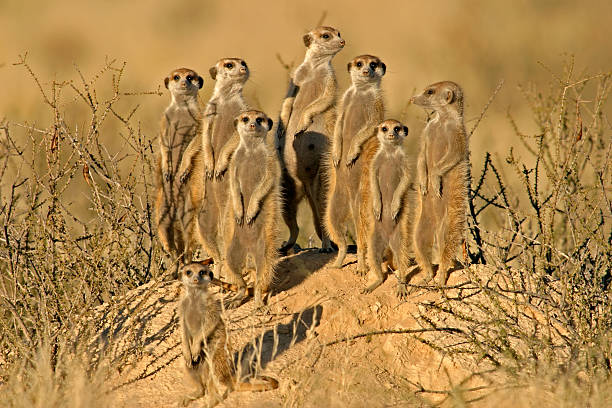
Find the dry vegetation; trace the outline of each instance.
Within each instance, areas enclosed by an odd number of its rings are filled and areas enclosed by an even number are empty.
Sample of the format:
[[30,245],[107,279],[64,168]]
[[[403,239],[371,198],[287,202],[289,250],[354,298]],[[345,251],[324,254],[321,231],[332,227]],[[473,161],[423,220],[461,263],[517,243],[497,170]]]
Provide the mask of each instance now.
[[[567,2],[506,7],[468,1],[469,7],[439,10],[434,20],[444,35],[410,40],[412,31],[383,31],[384,37],[368,37],[341,11],[342,3],[330,7],[326,23],[337,25],[351,47],[342,54],[343,61],[365,50],[380,55],[391,69],[383,82],[392,115],[407,117],[412,136],[420,133],[422,113],[404,104],[413,89],[442,78],[454,79],[465,87],[472,154],[469,235],[465,256],[472,263],[488,266],[468,268],[443,291],[415,287],[420,296],[411,298],[416,329],[362,325],[350,339],[330,331],[327,340],[313,338],[319,304],[278,312],[291,303],[270,306],[272,314],[266,317],[251,309],[227,317],[241,347],[251,344],[261,354],[264,329],[275,345],[281,329],[290,333],[279,343],[288,356],[274,368],[283,378],[292,373],[276,402],[284,406],[360,406],[373,398],[391,406],[467,405],[476,404],[610,407],[612,382],[612,125],[609,117],[612,57],[604,41],[611,28],[603,23],[590,31],[611,10],[605,1],[579,10]],[[273,57],[276,51],[291,62],[302,58],[299,34],[319,19],[320,10],[308,12],[308,24],[281,5],[268,18],[287,18],[277,26],[285,35],[274,35],[270,23],[251,37],[272,47],[262,56],[239,43],[250,36],[231,34],[229,52],[206,36],[229,18],[229,5],[195,6],[196,14],[165,5],[144,10],[142,19],[161,23],[160,34],[140,20],[122,33],[138,28],[160,43],[146,46],[150,60],[119,43],[118,52],[129,55],[130,65],[109,59],[95,71],[103,57],[89,49],[94,44],[109,44],[106,36],[80,27],[91,19],[79,7],[74,11],[73,30],[89,34],[81,38],[60,30],[42,41],[44,29],[34,37],[52,48],[43,53],[38,45],[21,42],[37,62],[33,63],[18,49],[4,48],[0,76],[7,85],[0,106],[7,116],[0,125],[0,406],[110,406],[123,385],[150,377],[174,361],[179,352],[171,344],[149,365],[148,325],[127,315],[156,315],[158,299],[171,293],[152,221],[152,164],[158,119],[167,96],[154,87],[169,69],[184,63],[202,72],[226,52],[240,53],[255,70],[250,98],[273,116],[283,95],[285,68]],[[392,335],[400,342],[412,341],[465,366],[469,372],[460,383],[450,379],[435,389],[387,366],[388,389],[364,380],[356,387],[355,355],[373,352],[375,339]],[[556,63],[536,65],[543,52],[531,27],[540,23],[550,48],[575,49],[578,63],[606,69],[580,72],[569,57],[562,71],[556,54],[543,59]],[[183,24],[181,36],[202,35],[202,50],[197,58],[172,48],[173,40],[160,37],[176,28],[163,20],[164,14]],[[415,32],[424,32],[428,7],[415,7],[409,19]],[[118,5],[116,10],[91,9],[104,22],[134,11]],[[484,16],[505,14],[508,33],[501,35]],[[296,332],[292,322],[302,322],[300,311],[308,312],[307,331]],[[311,274],[330,259],[322,257],[306,268]],[[148,361],[127,375],[122,370],[136,361]],[[1,8],[16,14],[22,5],[6,2]],[[170,317],[163,335],[169,338],[177,323]],[[503,76],[505,83],[487,104],[495,83]],[[482,44],[485,32],[496,46],[492,52]],[[65,68],[72,57],[88,69]],[[457,40],[459,50],[448,50],[449,35]],[[337,366],[326,363],[334,347]],[[395,47],[400,42],[409,49],[405,55]],[[392,313],[399,306],[381,301]],[[429,53],[431,47],[441,47],[444,53]],[[365,15],[384,17],[375,9]],[[58,14],[70,3],[60,2]],[[54,16],[42,6],[41,15]],[[482,24],[467,26],[473,18]]]

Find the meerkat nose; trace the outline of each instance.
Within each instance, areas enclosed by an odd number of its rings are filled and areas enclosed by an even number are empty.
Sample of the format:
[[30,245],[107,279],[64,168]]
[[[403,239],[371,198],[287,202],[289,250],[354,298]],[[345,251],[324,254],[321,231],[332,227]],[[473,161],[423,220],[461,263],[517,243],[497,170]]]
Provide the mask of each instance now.
[[345,44],[345,40],[341,40],[340,43],[341,46],[343,47]]
[[241,67],[240,70],[241,73],[246,73],[246,68],[245,67]]
[[251,123],[250,126],[251,129],[255,129],[255,124],[253,123]]

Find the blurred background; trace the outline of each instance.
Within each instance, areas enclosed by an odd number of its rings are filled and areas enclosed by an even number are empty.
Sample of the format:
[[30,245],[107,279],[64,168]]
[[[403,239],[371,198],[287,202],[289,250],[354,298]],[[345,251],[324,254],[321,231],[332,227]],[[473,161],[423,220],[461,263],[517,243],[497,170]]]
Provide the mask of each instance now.
[[[0,118],[13,123],[33,123],[42,128],[48,127],[53,119],[42,102],[39,90],[22,66],[13,66],[20,54],[28,52],[28,61],[45,88],[50,81],[77,80],[75,65],[90,79],[103,65],[107,57],[127,62],[122,88],[126,91],[161,90],[161,95],[126,97],[119,102],[127,109],[139,106],[135,114],[146,137],[156,139],[161,114],[169,99],[162,80],[173,68],[184,66],[197,70],[205,80],[201,95],[203,102],[209,98],[214,83],[208,75],[208,70],[219,58],[236,56],[246,59],[252,73],[245,94],[252,104],[276,118],[286,87],[287,71],[280,61],[295,66],[302,61],[304,54],[302,35],[320,22],[338,28],[348,44],[334,59],[341,92],[349,85],[346,65],[354,56],[367,53],[379,56],[389,68],[383,81],[389,117],[402,119],[410,126],[412,139],[417,141],[426,115],[421,109],[407,105],[409,97],[431,82],[448,79],[463,85],[466,102],[466,128],[470,131],[500,79],[506,82],[470,142],[474,165],[478,168],[485,150],[497,153],[503,158],[511,145],[519,145],[507,116],[510,111],[523,134],[536,131],[518,85],[545,87],[553,78],[548,69],[560,77],[570,56],[575,56],[576,72],[597,73],[612,69],[612,1],[519,0],[510,2],[478,0],[425,2],[408,0],[388,1],[224,1],[79,1],[70,0],[40,1],[0,0]],[[103,143],[111,152],[122,147],[110,120],[106,126]],[[71,119],[74,126],[86,126],[89,120],[76,107]],[[70,111],[75,94],[65,96],[66,109]],[[306,228],[301,235],[302,245],[313,231]],[[98,84],[98,91],[110,90],[110,83]],[[87,213],[87,200],[83,200],[83,215]],[[18,128],[12,131],[15,138],[21,137]]]

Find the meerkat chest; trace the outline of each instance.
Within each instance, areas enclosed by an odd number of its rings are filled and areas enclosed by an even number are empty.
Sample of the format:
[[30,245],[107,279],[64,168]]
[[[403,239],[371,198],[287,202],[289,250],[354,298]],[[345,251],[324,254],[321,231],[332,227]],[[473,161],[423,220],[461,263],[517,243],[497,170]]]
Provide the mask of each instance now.
[[211,311],[207,301],[201,296],[192,296],[194,297],[189,297],[183,300],[182,308],[184,323],[187,330],[191,333],[195,333],[200,331],[209,323],[208,320],[210,320],[209,315]]
[[436,123],[430,124],[426,127],[427,133],[427,161],[429,166],[432,166],[440,160],[446,153],[449,147],[450,134],[444,125],[444,123],[438,120]]
[[200,124],[200,114],[197,110],[186,108],[177,108],[166,114],[168,125],[165,136],[163,141],[168,149],[173,149],[180,148],[186,146],[196,134]]

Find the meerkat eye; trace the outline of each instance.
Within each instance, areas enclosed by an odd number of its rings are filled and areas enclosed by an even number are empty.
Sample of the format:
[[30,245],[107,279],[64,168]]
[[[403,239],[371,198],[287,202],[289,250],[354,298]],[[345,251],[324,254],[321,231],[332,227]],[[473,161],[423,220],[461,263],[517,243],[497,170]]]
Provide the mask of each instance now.
[[338,37],[341,37],[340,32],[337,33]]
[[375,70],[377,68],[378,64],[375,62],[371,62],[369,65],[372,70]]
[[192,81],[194,77],[191,75],[189,75],[185,78],[190,82]]
[[259,117],[256,119],[257,124],[261,125],[262,121],[263,123],[263,118]]
[[329,34],[326,33],[321,36],[322,38],[327,40],[328,39],[330,38]]
[[246,68],[247,66],[247,64],[243,61],[241,61],[241,65]]
[[363,65],[364,64],[360,61],[356,63],[356,66],[359,68],[361,68]]
[[173,79],[175,80],[173,81],[178,81],[180,80],[180,76],[178,75],[174,75]]
[[203,269],[199,271],[199,276],[202,277],[204,276],[206,271]]
[[399,126],[395,126],[397,127],[393,127],[395,128],[393,129],[395,133],[399,133],[401,129],[400,128]]
[[388,130],[389,129],[385,126],[384,126],[380,129],[384,132],[387,132]]
[[227,63],[224,66],[226,67],[224,68],[231,69],[233,68],[233,63]]
[[187,270],[185,273],[186,276],[189,277],[191,276],[192,272],[191,270]]
[[246,123],[249,121],[249,118],[245,116],[245,117],[242,118],[242,120],[245,124]]
[[426,92],[427,95],[431,95],[434,94],[434,90],[432,89],[428,89]]

